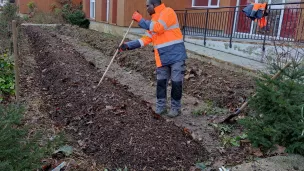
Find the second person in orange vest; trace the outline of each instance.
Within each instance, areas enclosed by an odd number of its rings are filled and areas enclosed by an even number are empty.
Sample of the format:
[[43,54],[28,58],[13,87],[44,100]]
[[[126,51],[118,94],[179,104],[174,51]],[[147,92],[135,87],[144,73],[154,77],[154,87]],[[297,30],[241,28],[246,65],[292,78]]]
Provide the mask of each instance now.
[[[147,20],[143,19],[142,15],[135,11],[131,19],[137,21],[140,27],[146,30],[146,34],[142,38],[128,42],[126,42],[120,47],[121,51],[127,50],[131,50],[145,46],[151,43],[153,44],[155,57],[157,78],[156,103],[156,113],[162,115],[166,115],[170,117],[175,117],[181,114],[181,102],[183,85],[183,81],[185,70],[185,61],[187,57],[185,46],[183,41],[183,37],[175,11],[171,8],[167,7],[159,0],[147,0],[146,7],[147,5],[147,11],[151,16],[153,20]],[[169,79],[172,83],[171,98],[171,108],[169,113],[167,113],[166,105],[167,99],[167,88]]]

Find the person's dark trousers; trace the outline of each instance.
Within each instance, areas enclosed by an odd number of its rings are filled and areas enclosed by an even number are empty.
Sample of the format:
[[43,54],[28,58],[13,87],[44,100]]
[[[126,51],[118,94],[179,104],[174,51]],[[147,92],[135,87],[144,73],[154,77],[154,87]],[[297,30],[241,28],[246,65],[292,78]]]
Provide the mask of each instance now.
[[167,90],[168,82],[171,78],[172,87],[171,94],[171,110],[177,110],[177,111],[181,109],[182,90],[183,88],[183,81],[185,70],[185,61],[180,61],[182,62],[177,62],[173,64],[166,66],[160,67],[156,69],[157,75],[157,94],[156,109],[156,113],[160,113],[166,109],[167,95]]

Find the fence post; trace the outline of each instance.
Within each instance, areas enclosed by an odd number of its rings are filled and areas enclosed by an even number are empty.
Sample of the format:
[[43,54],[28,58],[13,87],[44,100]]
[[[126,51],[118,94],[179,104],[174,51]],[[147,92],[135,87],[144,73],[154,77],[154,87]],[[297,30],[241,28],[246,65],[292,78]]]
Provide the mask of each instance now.
[[209,13],[209,9],[207,9],[206,18],[205,26],[204,35],[204,46],[206,46],[206,36],[207,32],[208,20]]
[[17,35],[18,37],[17,33],[16,20],[13,20],[12,23],[13,42],[14,60],[14,64],[15,80],[15,94],[17,102],[19,102],[20,95],[19,92],[20,88],[19,87],[19,67],[18,63],[19,57],[18,58],[17,39]]
[[[267,19],[266,21],[266,25],[265,28],[266,26],[264,34],[263,47],[262,49],[263,53],[263,57],[264,59],[264,55],[266,48],[265,50],[266,36],[268,24],[269,23]],[[271,14],[270,13],[271,9],[271,5],[269,5],[269,9],[268,14],[269,14],[267,18],[269,19]]]
[[234,31],[235,21],[236,16],[235,18],[236,13],[236,9],[237,7],[234,8],[233,19],[231,27],[230,41],[229,47],[232,48],[232,39]]
[[187,22],[187,16],[188,10],[186,10],[184,16],[184,20],[183,33],[184,37],[183,35],[183,41],[185,41],[186,32]]

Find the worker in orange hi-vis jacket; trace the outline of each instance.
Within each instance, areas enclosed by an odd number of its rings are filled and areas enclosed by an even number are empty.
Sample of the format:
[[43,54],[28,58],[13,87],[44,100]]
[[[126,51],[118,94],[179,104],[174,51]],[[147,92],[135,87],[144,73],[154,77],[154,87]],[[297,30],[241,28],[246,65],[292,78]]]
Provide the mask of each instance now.
[[[162,115],[166,115],[170,117],[175,117],[181,114],[181,104],[183,81],[185,70],[185,61],[187,57],[185,46],[183,41],[183,37],[175,11],[171,8],[167,7],[159,0],[147,0],[146,7],[147,5],[147,12],[152,16],[152,20],[145,20],[139,12],[134,12],[132,19],[138,22],[139,26],[144,29],[147,30],[145,35],[141,39],[126,42],[120,47],[120,51],[131,50],[145,46],[151,43],[153,44],[155,57],[157,78],[157,85],[156,113]],[[169,113],[167,113],[166,105],[167,99],[167,88],[169,79],[171,79],[172,86],[171,95],[171,108]]]

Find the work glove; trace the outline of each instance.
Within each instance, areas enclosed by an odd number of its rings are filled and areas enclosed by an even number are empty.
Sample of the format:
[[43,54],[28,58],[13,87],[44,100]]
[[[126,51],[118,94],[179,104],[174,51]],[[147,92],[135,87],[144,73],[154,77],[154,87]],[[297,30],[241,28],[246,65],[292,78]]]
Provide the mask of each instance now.
[[125,43],[124,43],[120,46],[119,50],[120,52],[124,51],[129,50],[129,48],[127,44]]
[[136,21],[137,22],[138,22],[143,18],[141,14],[136,11],[133,13],[132,19]]

